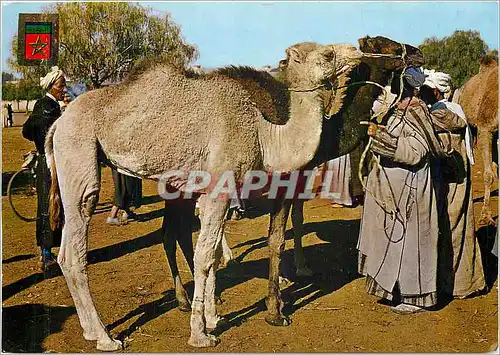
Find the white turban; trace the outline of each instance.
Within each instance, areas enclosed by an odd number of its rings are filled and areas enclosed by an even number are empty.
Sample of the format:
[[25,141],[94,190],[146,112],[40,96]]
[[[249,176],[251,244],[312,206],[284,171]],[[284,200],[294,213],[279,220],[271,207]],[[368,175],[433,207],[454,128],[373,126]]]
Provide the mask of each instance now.
[[59,66],[53,66],[50,71],[45,77],[41,78],[40,79],[40,85],[44,90],[48,90],[60,77],[64,77],[64,73],[57,67]]
[[425,85],[431,88],[435,88],[443,93],[447,93],[451,91],[451,77],[449,74],[442,72],[437,72],[434,70],[430,70],[424,69],[424,73],[426,76],[424,84]]

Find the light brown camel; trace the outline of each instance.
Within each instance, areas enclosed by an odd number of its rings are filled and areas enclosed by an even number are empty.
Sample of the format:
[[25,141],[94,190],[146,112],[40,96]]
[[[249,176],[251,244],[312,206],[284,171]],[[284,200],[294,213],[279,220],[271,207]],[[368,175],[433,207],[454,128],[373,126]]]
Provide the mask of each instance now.
[[[241,181],[249,170],[263,170],[267,172],[289,172],[302,168],[313,158],[318,148],[322,132],[323,106],[319,90],[338,75],[350,69],[360,61],[360,52],[352,45],[332,45],[324,46],[312,43],[303,43],[287,48],[287,65],[284,71],[286,82],[290,89],[289,121],[283,125],[276,125],[266,120],[250,99],[248,93],[238,82],[220,74],[192,80],[170,66],[158,65],[139,73],[123,84],[89,92],[78,97],[51,128],[47,135],[46,148],[53,178],[51,198],[54,206],[59,194],[56,188],[60,187],[60,197],[64,211],[63,236],[58,260],[75,304],[86,340],[97,340],[97,349],[105,351],[118,350],[122,343],[112,339],[99,317],[89,289],[86,258],[89,223],[97,202],[100,188],[99,154],[104,155],[114,166],[143,178],[160,179],[165,172],[203,170],[216,177],[227,171],[234,172],[236,179]],[[215,306],[215,271],[221,250],[221,243],[228,198],[211,198],[204,194],[200,199],[201,229],[195,252],[195,286],[192,307],[190,344],[197,347],[214,346],[218,340],[205,330],[215,327],[219,319]],[[278,281],[278,267],[283,246],[286,221],[283,197],[275,199],[269,231],[270,266],[267,322],[277,325],[288,325],[288,319],[282,315]],[[167,180],[168,183],[183,190],[186,181],[182,179]]]
[[492,156],[492,149],[498,149],[496,142],[492,148],[494,133],[498,134],[498,63],[493,59],[488,57],[481,60],[479,73],[474,76],[466,82],[464,86],[458,90],[453,97],[453,101],[461,105],[468,120],[469,124],[477,128],[478,133],[477,142],[477,146],[482,157],[484,173],[483,174],[485,191],[483,205],[480,219],[481,223],[495,224],[490,207],[490,193],[494,178],[499,175],[497,171],[498,167],[493,161]]
[[[406,44],[406,57],[404,62],[400,57],[403,51],[401,44],[384,37],[379,36],[374,38],[366,37],[359,40],[359,47],[363,54],[363,62],[337,80],[336,88],[320,89],[329,119],[324,119],[320,146],[312,162],[308,164],[308,168],[330,159],[349,153],[359,144],[361,138],[366,136],[366,129],[358,123],[370,119],[372,106],[381,90],[378,86],[366,83],[367,79],[382,86],[387,85],[393,73],[407,65],[419,66],[423,65],[423,56],[418,49]],[[175,294],[181,311],[190,310],[190,303],[179,274],[176,259],[176,243],[179,243],[188,262],[192,258],[191,239],[191,224],[178,221],[193,221],[194,205],[189,201],[177,202],[175,206],[166,206],[163,225],[163,234],[165,250],[174,282]],[[288,109],[289,105],[285,89],[279,82],[266,73],[257,72],[251,68],[222,68],[215,72],[235,79],[249,92],[251,100],[256,103],[257,107],[269,120],[278,124],[284,124],[288,119]],[[302,246],[303,226],[303,200],[295,198],[293,202],[291,213],[294,237],[294,252],[296,275],[300,277],[312,275],[312,271],[307,267]],[[388,92],[386,102],[381,102],[387,109],[393,98]],[[182,218],[178,217],[181,210],[186,215]],[[223,244],[228,248],[223,235]],[[287,64],[282,62],[282,69]],[[337,94],[333,101],[333,93]],[[380,56],[385,53],[388,57]],[[226,262],[230,258],[225,256]]]

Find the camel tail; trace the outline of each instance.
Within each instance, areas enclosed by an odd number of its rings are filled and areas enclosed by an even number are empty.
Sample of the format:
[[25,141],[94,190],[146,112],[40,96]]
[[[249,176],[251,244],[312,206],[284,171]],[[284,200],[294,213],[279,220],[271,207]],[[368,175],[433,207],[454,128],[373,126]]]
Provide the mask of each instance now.
[[54,123],[49,130],[46,137],[45,142],[45,149],[47,164],[50,168],[51,176],[51,184],[49,196],[49,206],[50,226],[52,230],[56,230],[57,228],[61,227],[61,217],[62,205],[61,201],[59,188],[58,184],[57,173],[54,156],[53,145],[53,137],[56,130],[56,123]]

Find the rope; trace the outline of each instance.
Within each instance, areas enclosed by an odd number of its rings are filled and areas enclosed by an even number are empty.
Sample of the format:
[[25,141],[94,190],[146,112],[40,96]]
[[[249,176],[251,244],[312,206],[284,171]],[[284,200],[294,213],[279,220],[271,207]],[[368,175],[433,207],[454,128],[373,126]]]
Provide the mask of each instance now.
[[306,89],[292,88],[288,88],[289,91],[296,92],[311,92],[316,90],[322,88],[326,87],[328,84],[322,84],[315,87]]

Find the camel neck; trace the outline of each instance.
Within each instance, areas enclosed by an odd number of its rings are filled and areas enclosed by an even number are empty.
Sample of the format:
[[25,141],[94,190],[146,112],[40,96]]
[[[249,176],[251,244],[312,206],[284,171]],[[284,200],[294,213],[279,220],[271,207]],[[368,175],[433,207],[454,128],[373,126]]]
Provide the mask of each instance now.
[[262,149],[263,161],[265,169],[269,171],[289,172],[300,169],[312,159],[318,148],[320,141],[322,127],[323,109],[322,101],[318,91],[310,92],[290,92],[290,117],[288,122],[284,125],[276,125],[264,120],[260,121],[259,132],[259,138]]

